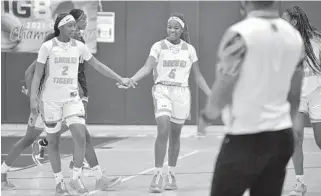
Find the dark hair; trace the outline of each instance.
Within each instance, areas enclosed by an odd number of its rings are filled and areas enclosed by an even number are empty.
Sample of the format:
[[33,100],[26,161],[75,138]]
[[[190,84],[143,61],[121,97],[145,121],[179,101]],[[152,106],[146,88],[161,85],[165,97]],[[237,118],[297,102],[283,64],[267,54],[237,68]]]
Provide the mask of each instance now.
[[170,15],[172,16],[170,17],[177,17],[181,19],[184,23],[184,28],[182,33],[180,37],[183,40],[188,43],[190,43],[190,39],[187,25],[186,21],[183,14],[178,13],[174,13]]
[[84,11],[80,9],[73,9],[68,13],[70,14],[75,18],[73,19],[78,20],[84,13]]
[[58,35],[59,37],[60,31],[58,27],[59,22],[66,16],[70,14],[67,13],[61,13],[63,14],[59,14],[56,19],[54,25],[54,33],[57,38]]
[[311,61],[306,60],[306,62],[313,72],[320,74],[321,74],[321,65],[318,61],[316,56],[313,50],[310,39],[311,39],[315,36],[319,38],[321,38],[321,36],[320,32],[318,32],[316,28],[312,27],[307,16],[301,7],[295,6],[291,9],[287,9],[286,11],[289,15],[291,19],[295,19],[297,21],[296,26],[297,29],[300,33],[302,38],[303,38],[305,49],[307,56]]

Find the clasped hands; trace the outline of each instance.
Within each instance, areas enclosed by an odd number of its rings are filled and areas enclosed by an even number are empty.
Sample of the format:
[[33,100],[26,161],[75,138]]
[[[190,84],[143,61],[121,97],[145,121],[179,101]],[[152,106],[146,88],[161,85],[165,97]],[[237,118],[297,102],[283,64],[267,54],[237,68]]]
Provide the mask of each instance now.
[[126,89],[131,88],[129,87],[135,88],[137,84],[137,82],[136,82],[130,78],[121,78],[121,81],[117,83],[116,84],[118,88],[121,88]]

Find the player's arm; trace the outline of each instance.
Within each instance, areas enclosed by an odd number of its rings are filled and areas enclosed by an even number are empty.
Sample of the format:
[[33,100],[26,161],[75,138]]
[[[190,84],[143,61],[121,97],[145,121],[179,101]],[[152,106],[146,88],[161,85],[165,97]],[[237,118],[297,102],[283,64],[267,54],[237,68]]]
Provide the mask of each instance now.
[[222,109],[228,104],[232,102],[232,96],[235,85],[238,80],[243,62],[247,51],[246,43],[240,34],[232,31],[227,31],[224,35],[219,48],[218,57],[219,61],[217,67],[216,78],[212,87],[212,90],[203,114],[209,119],[216,119],[220,114]]
[[107,66],[96,59],[89,51],[88,47],[83,44],[82,43],[81,50],[82,56],[85,61],[86,61],[85,64],[89,64],[90,65],[97,71],[106,77],[113,79],[121,83],[122,84],[131,85],[129,86],[135,87],[134,83],[131,81],[128,80],[130,79],[123,78]]
[[300,60],[292,77],[290,90],[288,94],[288,100],[291,106],[291,116],[293,123],[297,113],[300,101],[301,90],[303,77],[303,63],[306,55],[305,54],[304,50],[302,50],[302,52]]
[[200,72],[198,59],[197,56],[196,51],[194,47],[191,47],[190,50],[190,59],[193,64],[192,63],[192,68],[194,75],[195,81],[196,83],[199,87],[207,96],[210,96],[211,92],[211,91],[204,78],[201,72]]
[[31,96],[30,95],[31,84],[32,82],[36,66],[36,59],[28,68],[25,72],[25,81],[28,93],[27,95]]
[[37,91],[38,91],[41,79],[44,73],[45,64],[49,55],[49,49],[48,45],[50,45],[46,42],[45,44],[42,44],[38,53],[38,56],[37,61],[35,65],[35,71],[31,85],[30,94],[30,100],[34,100],[33,101],[37,99]]
[[158,56],[160,51],[160,47],[158,42],[152,46],[152,47],[149,55],[143,67],[132,77],[130,78],[134,81],[137,82],[143,78],[150,74],[156,65],[158,60]]
[[83,92],[83,97],[84,95],[83,99],[84,101],[88,101],[88,94],[87,81],[86,76],[84,70],[81,70],[78,74],[78,81]]

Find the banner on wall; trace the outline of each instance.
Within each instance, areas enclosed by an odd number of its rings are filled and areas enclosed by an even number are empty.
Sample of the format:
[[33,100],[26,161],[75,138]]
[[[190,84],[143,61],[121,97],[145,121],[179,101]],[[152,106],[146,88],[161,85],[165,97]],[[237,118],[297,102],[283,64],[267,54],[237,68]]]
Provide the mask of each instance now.
[[37,53],[46,35],[52,33],[53,31],[54,22],[57,16],[62,13],[68,13],[72,8],[82,9],[87,15],[87,28],[83,34],[86,44],[92,53],[96,53],[97,37],[97,21],[98,1],[85,1],[73,0],[69,1],[61,0],[9,0],[5,1],[1,1],[1,48],[2,52],[18,52]]
[[106,42],[113,43],[115,40],[115,13],[113,12],[98,12],[97,17],[97,41],[100,42]]

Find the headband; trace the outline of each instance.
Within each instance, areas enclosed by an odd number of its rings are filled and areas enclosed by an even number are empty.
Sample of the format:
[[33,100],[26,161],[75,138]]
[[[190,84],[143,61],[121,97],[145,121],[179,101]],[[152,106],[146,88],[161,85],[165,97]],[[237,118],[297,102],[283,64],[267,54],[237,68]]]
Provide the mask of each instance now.
[[73,16],[69,14],[70,15],[66,15],[58,24],[58,28],[72,21],[76,21],[75,20]]
[[168,22],[171,20],[177,21],[182,27],[183,29],[185,26],[184,22],[178,17],[174,16],[172,18],[171,16],[168,20]]

